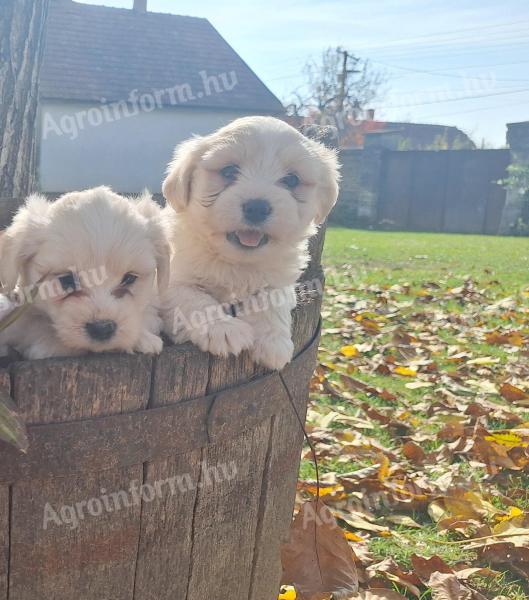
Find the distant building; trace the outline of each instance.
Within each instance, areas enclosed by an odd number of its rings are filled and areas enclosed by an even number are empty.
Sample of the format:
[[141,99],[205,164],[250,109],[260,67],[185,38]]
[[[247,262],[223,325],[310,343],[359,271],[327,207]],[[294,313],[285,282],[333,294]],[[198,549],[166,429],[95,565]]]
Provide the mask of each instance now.
[[374,122],[381,128],[369,131],[364,134],[364,147],[381,147],[393,150],[409,150],[476,149],[474,142],[463,132],[455,127],[430,124],[395,122]]
[[148,12],[145,0],[136,0],[132,10],[82,4],[69,0],[52,0],[40,86],[40,183],[42,191],[59,192],[102,184],[111,185],[116,191],[135,192],[147,187],[157,193],[160,189],[164,169],[176,144],[194,134],[205,134],[240,116],[255,114],[282,115],[284,111],[281,103],[206,19]]
[[342,132],[341,139],[341,146],[348,149],[374,147],[379,147],[392,150],[462,149],[476,149],[475,145],[468,135],[456,127],[431,124],[400,122],[391,122],[376,120],[374,110],[366,110],[367,118],[363,120],[351,121],[347,122]]
[[[374,110],[370,109],[365,112],[365,118],[356,120],[350,119],[343,122],[329,120],[329,124],[333,124],[337,126],[339,138],[339,148],[344,149],[359,149],[371,147],[377,147],[392,150],[462,149],[476,149],[475,145],[469,136],[456,127],[430,124],[399,122],[387,122],[374,119]],[[291,125],[298,127],[308,127],[313,121],[312,117],[290,116],[286,118]]]

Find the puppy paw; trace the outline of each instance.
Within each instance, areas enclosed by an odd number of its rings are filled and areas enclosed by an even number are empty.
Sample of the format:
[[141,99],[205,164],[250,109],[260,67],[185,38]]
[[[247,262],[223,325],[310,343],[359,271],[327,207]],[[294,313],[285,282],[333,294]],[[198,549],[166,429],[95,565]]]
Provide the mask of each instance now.
[[161,354],[163,347],[163,340],[158,336],[150,332],[146,331],[142,333],[140,338],[134,349],[137,352],[147,354]]
[[249,349],[252,345],[254,341],[254,336],[252,328],[249,324],[239,318],[229,317],[228,318],[210,323],[199,330],[192,331],[190,335],[192,342],[202,350],[218,356],[238,355],[244,350]]
[[279,335],[273,335],[265,338],[258,339],[255,343],[251,351],[251,355],[254,362],[263,366],[269,369],[278,371],[284,368],[292,359],[294,351],[294,345],[290,337]]

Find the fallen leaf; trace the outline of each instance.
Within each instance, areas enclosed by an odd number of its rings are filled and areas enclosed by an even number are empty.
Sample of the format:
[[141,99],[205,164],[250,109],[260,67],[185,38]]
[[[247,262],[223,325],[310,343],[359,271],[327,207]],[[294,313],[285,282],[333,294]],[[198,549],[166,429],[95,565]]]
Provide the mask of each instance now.
[[296,592],[294,587],[290,586],[282,586],[278,598],[278,600],[296,600],[297,596]]
[[428,584],[432,591],[432,600],[472,600],[473,596],[471,591],[458,581],[456,574],[450,573],[446,573],[436,572],[431,575]]
[[511,402],[517,403],[525,406],[529,406],[529,394],[521,389],[513,385],[508,383],[503,383],[500,388],[500,393],[502,397]]
[[418,464],[423,463],[426,459],[426,454],[422,448],[417,444],[412,441],[408,441],[403,445],[402,450],[403,455],[410,461]]
[[423,583],[427,584],[432,574],[438,572],[448,574],[453,573],[453,570],[438,556],[434,556],[430,558],[426,558],[413,554],[411,557],[411,562],[415,573]]
[[500,345],[504,345],[523,346],[524,342],[524,337],[519,332],[515,332],[501,333],[496,331],[488,334],[485,337],[485,341],[489,344]]
[[350,358],[348,357],[353,357],[358,355],[359,353],[355,345],[347,345],[340,348],[340,353],[344,356]]
[[413,377],[417,375],[417,370],[413,368],[399,366],[394,369],[394,373],[396,373],[400,375],[409,377]]
[[283,570],[282,583],[294,586],[299,595],[299,600],[313,600],[323,594],[328,594],[337,597],[341,594],[351,595],[358,592],[358,577],[352,551],[335,518],[323,502],[315,500],[303,504],[292,524],[289,542],[283,545],[281,555]]

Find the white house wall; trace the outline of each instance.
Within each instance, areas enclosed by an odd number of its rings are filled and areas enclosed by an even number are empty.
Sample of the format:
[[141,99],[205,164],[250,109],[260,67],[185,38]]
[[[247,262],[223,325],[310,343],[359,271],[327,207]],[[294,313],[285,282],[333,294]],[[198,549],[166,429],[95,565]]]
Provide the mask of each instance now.
[[102,110],[102,105],[45,101],[40,106],[40,120],[39,177],[41,191],[47,192],[64,192],[105,184],[120,192],[138,192],[146,187],[155,193],[160,192],[165,169],[176,144],[195,134],[206,134],[238,117],[249,113],[201,109],[193,109],[184,107],[157,109],[150,112],[141,111],[131,116],[123,106]]

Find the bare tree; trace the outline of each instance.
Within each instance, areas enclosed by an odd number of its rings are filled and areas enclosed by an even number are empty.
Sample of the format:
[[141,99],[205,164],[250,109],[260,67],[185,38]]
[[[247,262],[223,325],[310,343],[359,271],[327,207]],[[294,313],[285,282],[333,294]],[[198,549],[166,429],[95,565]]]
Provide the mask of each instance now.
[[0,197],[22,197],[35,188],[38,86],[39,75],[43,52],[45,26],[48,10],[49,0],[0,0]]
[[346,50],[339,48],[328,48],[323,52],[319,61],[311,60],[304,67],[306,83],[301,90],[294,91],[288,108],[291,114],[310,116],[313,121],[322,124],[344,119],[357,118],[380,93],[385,77],[382,73],[374,69],[368,61],[357,57]]

